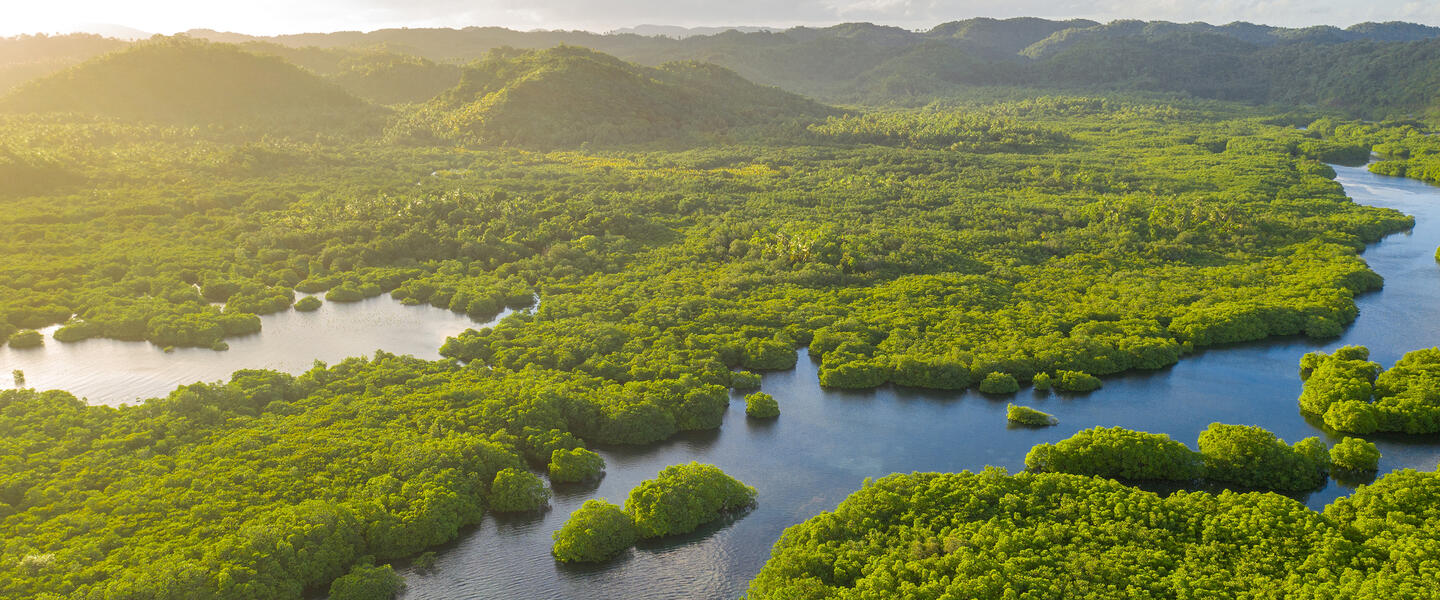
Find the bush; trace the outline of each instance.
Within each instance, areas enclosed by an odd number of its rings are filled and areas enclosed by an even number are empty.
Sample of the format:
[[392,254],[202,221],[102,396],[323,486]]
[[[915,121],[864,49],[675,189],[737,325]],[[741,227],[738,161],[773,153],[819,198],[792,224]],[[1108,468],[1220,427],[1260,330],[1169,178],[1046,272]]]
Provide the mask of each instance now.
[[1385,431],[1401,431],[1413,434],[1440,432],[1440,377],[1440,347],[1410,351],[1389,369],[1382,371],[1379,365],[1369,361],[1368,348],[1347,345],[1331,354],[1309,353],[1302,358],[1300,374],[1305,386],[1298,400],[1301,411],[1307,415],[1320,416],[1328,427],[1343,432],[1362,434]]
[[891,378],[895,384],[912,387],[946,390],[958,390],[967,388],[970,384],[970,372],[967,366],[958,361],[905,355],[896,360]]
[[761,375],[747,371],[737,371],[730,374],[730,387],[737,390],[747,390],[758,389],[761,385],[762,379]]
[[497,512],[525,512],[543,509],[548,505],[550,492],[539,477],[527,471],[514,468],[508,468],[498,472],[495,476],[491,488],[490,507]]
[[1058,424],[1058,419],[1047,413],[1032,408],[1010,404],[1007,407],[1007,420],[1012,423],[1030,426],[1052,426]]
[[755,418],[774,418],[780,416],[780,409],[778,403],[771,395],[761,392],[757,392],[746,396],[746,413],[748,417]]
[[751,339],[744,345],[741,363],[746,369],[765,370],[781,370],[793,368],[797,360],[797,353],[792,344],[776,339]]
[[354,566],[349,573],[334,580],[329,589],[329,600],[389,600],[394,598],[404,586],[403,579],[394,571],[390,565],[372,566],[367,563]]
[[837,351],[826,355],[819,370],[819,381],[822,386],[839,389],[869,389],[881,386],[889,380],[891,373],[889,366],[873,358]]
[[1040,391],[1047,391],[1051,389],[1052,385],[1051,376],[1047,373],[1042,372],[1035,375],[1032,381],[1035,390]]
[[1060,370],[1056,372],[1058,380],[1054,386],[1061,391],[1074,392],[1089,392],[1100,388],[1102,384],[1100,379],[1085,372]]
[[624,551],[636,542],[638,535],[631,517],[620,507],[602,500],[594,499],[587,501],[573,513],[561,528],[553,533],[552,553],[560,562],[598,562],[606,560]]
[[1381,453],[1374,443],[1358,438],[1346,437],[1331,449],[1329,454],[1332,466],[1337,469],[1342,469],[1350,471],[1377,471]]
[[1019,389],[1019,384],[1013,376],[1006,373],[995,372],[991,372],[982,380],[978,387],[980,392],[988,394],[1008,394],[1017,392]]
[[1181,442],[1172,440],[1168,435],[1141,432],[1115,427],[1083,430],[1068,438],[1054,444],[1041,444],[1032,448],[1025,458],[1026,469],[1037,472],[1055,472],[1138,480],[1169,480],[1186,481],[1198,479],[1205,473],[1202,458]]
[[606,465],[605,460],[596,453],[585,448],[557,449],[552,452],[548,467],[551,482],[568,483],[580,482],[597,479],[602,475]]
[[686,533],[705,523],[721,517],[724,513],[749,507],[755,503],[756,490],[727,475],[716,466],[692,462],[688,464],[665,467],[656,478],[644,482],[632,489],[625,504],[625,511],[633,520],[640,537],[649,538]]
[[1206,476],[1211,479],[1259,489],[1270,489],[1286,491],[1302,491],[1316,489],[1324,484],[1329,471],[1329,456],[1319,438],[1307,438],[1290,447],[1270,432],[1258,427],[1213,423],[1199,436],[1199,450],[1205,462]]
[[9,342],[10,347],[17,349],[25,349],[38,348],[44,346],[44,336],[39,332],[33,329],[19,330],[11,336]]
[[294,304],[294,309],[301,312],[311,312],[319,309],[322,305],[322,301],[317,296],[307,296],[302,298]]

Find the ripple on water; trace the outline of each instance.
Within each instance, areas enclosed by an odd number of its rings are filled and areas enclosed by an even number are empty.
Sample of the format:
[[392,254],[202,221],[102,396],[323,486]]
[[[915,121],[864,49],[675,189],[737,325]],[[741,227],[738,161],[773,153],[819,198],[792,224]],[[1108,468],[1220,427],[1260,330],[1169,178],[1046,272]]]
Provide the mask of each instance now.
[[[825,391],[818,386],[815,364],[804,351],[795,370],[764,374],[762,388],[780,401],[783,415],[765,425],[744,419],[742,395],[736,395],[720,431],[688,435],[646,448],[597,448],[608,462],[608,475],[591,491],[568,491],[555,496],[554,509],[521,525],[503,525],[493,517],[441,552],[437,571],[426,575],[407,572],[407,599],[484,599],[737,598],[760,568],[784,528],[831,509],[865,479],[895,472],[979,470],[988,464],[1020,471],[1025,453],[1034,444],[1057,441],[1091,426],[1120,426],[1166,434],[1193,446],[1200,432],[1213,421],[1260,425],[1291,441],[1315,435],[1337,442],[1298,415],[1298,359],[1306,352],[1357,343],[1371,346],[1374,358],[1388,365],[1408,350],[1440,344],[1440,272],[1432,258],[1440,240],[1440,190],[1416,181],[1379,177],[1361,168],[1336,167],[1339,180],[1360,203],[1391,207],[1416,216],[1418,224],[1412,233],[1394,235],[1366,250],[1364,257],[1386,280],[1385,290],[1358,298],[1360,317],[1340,339],[1322,343],[1296,338],[1202,351],[1165,370],[1108,378],[1103,389],[1087,396],[1034,395],[1024,390],[1018,397],[1060,418],[1060,426],[1041,429],[1007,429],[1004,399],[986,398],[974,392],[944,393],[886,388],[865,392]],[[731,523],[654,546],[645,545],[608,564],[584,567],[558,566],[549,554],[550,534],[587,498],[602,497],[621,504],[629,489],[666,466],[693,460],[712,463],[759,490],[759,507]],[[1384,454],[1381,472],[1404,468],[1432,469],[1440,455],[1440,437],[1375,437]],[[1325,488],[1300,498],[1316,509],[1354,488],[1332,482]]]

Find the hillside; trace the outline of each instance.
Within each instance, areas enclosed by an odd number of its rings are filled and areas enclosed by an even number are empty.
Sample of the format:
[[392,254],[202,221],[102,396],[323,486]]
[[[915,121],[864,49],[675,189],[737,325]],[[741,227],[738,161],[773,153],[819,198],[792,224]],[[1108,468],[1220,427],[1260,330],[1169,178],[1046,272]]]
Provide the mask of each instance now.
[[[1430,48],[1440,42],[1440,28],[1408,23],[1362,23],[1343,29],[1332,27],[1284,28],[1240,22],[1221,25],[1125,20],[1102,24],[1086,20],[1058,21],[1034,18],[976,19],[940,24],[924,32],[855,22],[820,28],[799,27],[783,31],[726,31],[710,35],[676,37],[558,31],[520,32],[496,28],[406,29],[285,36],[268,39],[279,45],[359,49],[383,46],[390,52],[407,53],[438,62],[473,59],[499,47],[539,49],[565,44],[588,48],[651,67],[674,61],[701,61],[722,66],[755,83],[775,86],[828,103],[921,105],[937,99],[973,96],[995,87],[1074,91],[1137,90],[1252,102],[1327,107],[1370,118],[1434,112],[1437,103],[1431,82],[1440,65]],[[198,31],[193,34],[220,39],[242,39],[229,34]],[[1377,80],[1367,89],[1353,89],[1369,78]]]
[[576,47],[563,46],[543,51],[501,50],[465,68],[460,84],[436,97],[400,127],[405,136],[434,138],[473,145],[514,145],[532,147],[556,147],[582,144],[624,144],[679,139],[729,130],[813,121],[832,113],[831,109],[778,89],[755,85],[727,69],[703,63],[671,63],[654,68],[627,63],[612,56]]
[[178,125],[204,125],[298,127],[309,130],[373,127],[381,123],[382,111],[316,76],[278,58],[255,55],[233,46],[177,37],[156,39],[127,47],[20,86],[0,100],[0,113],[72,113]]

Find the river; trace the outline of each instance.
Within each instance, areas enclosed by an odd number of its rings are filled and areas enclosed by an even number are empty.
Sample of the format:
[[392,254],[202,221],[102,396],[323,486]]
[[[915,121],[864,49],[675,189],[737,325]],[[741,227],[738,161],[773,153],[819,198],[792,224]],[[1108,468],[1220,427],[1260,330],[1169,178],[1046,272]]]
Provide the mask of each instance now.
[[[1364,259],[1387,280],[1384,290],[1359,297],[1360,316],[1338,340],[1286,339],[1201,351],[1162,371],[1107,378],[1103,389],[1085,396],[1038,395],[1026,389],[1015,398],[988,399],[975,392],[925,392],[888,387],[860,393],[820,389],[815,364],[803,351],[796,370],[765,374],[762,389],[778,398],[783,414],[772,423],[748,421],[737,393],[721,430],[688,434],[646,448],[598,448],[608,463],[607,475],[596,487],[559,489],[548,513],[526,517],[487,516],[482,524],[439,552],[435,570],[424,574],[406,570],[406,600],[494,599],[737,598],[762,566],[783,529],[832,508],[869,478],[896,472],[977,470],[989,465],[1020,471],[1026,451],[1035,444],[1060,440],[1088,427],[1115,426],[1165,433],[1194,447],[1198,434],[1213,421],[1259,425],[1292,442],[1316,434],[1330,443],[1338,441],[1302,418],[1297,409],[1299,358],[1306,352],[1353,344],[1369,345],[1374,359],[1387,367],[1407,351],[1440,344],[1440,272],[1433,255],[1440,242],[1440,189],[1417,181],[1376,176],[1361,168],[1336,167],[1338,179],[1357,202],[1394,208],[1417,217],[1414,231],[1393,235],[1365,250]],[[586,499],[598,497],[620,504],[630,489],[668,465],[693,461],[712,463],[759,490],[759,507],[734,521],[720,523],[685,537],[641,545],[611,562],[597,566],[575,567],[557,564],[549,553],[550,535]],[[1400,468],[1434,469],[1440,457],[1440,437],[1372,437],[1382,450],[1381,473]],[[1046,429],[1007,428],[1004,411],[1008,401],[1024,402],[1058,416],[1060,425]],[[1353,488],[1332,481],[1323,489],[1297,498],[1318,509]]]
[[[407,580],[406,600],[496,599],[737,598],[760,569],[783,529],[832,508],[868,478],[896,472],[978,470],[989,464],[1018,472],[1029,447],[1099,425],[1165,433],[1193,447],[1200,431],[1215,421],[1263,426],[1291,442],[1315,434],[1336,442],[1298,414],[1298,359],[1306,352],[1353,344],[1369,345],[1374,359],[1387,367],[1408,350],[1440,345],[1440,272],[1433,255],[1440,242],[1440,189],[1420,182],[1376,176],[1361,168],[1337,167],[1338,179],[1357,202],[1397,209],[1418,218],[1414,231],[1391,236],[1367,249],[1363,257],[1386,279],[1385,289],[1359,298],[1360,316],[1339,339],[1321,343],[1297,338],[1226,347],[1197,353],[1162,371],[1107,378],[1101,391],[1077,397],[1023,391],[1015,398],[988,398],[973,392],[928,392],[887,387],[862,393],[820,389],[815,364],[804,351],[795,370],[764,374],[762,389],[779,399],[783,415],[771,422],[748,421],[738,393],[720,430],[689,433],[646,448],[596,448],[608,462],[607,476],[596,485],[559,488],[547,514],[521,517],[491,516],[439,551],[435,570],[425,574],[402,568]],[[330,362],[379,350],[433,359],[445,337],[479,325],[462,315],[428,307],[407,307],[383,296],[353,304],[326,303],[317,313],[288,312],[262,317],[262,333],[229,340],[230,350],[180,349],[167,353],[149,343],[95,340],[63,345],[50,339],[42,350],[0,349],[0,385],[8,383],[10,369],[23,369],[30,387],[67,389],[93,402],[112,405],[165,394],[180,384],[227,379],[235,369],[264,367],[298,374],[318,359]],[[759,507],[732,521],[714,524],[690,535],[642,545],[608,564],[580,567],[560,565],[549,555],[550,535],[586,499],[600,497],[622,504],[628,490],[668,465],[695,460],[714,464],[759,490]],[[1440,437],[1373,437],[1382,450],[1381,473],[1400,468],[1433,469],[1440,458]],[[1060,425],[1043,429],[1006,427],[1005,406],[1013,400],[1056,414]],[[1352,489],[1333,481],[1323,489],[1296,498],[1317,509]]]

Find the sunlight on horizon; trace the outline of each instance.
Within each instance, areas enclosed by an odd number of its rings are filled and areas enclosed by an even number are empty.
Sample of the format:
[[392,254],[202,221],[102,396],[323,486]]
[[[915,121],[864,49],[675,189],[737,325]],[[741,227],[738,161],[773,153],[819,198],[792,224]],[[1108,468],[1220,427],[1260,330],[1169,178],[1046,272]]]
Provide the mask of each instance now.
[[10,1],[0,25],[0,36],[87,31],[110,35],[173,34],[195,28],[261,35],[395,28],[494,26],[526,31],[535,29],[607,31],[646,24],[691,27],[740,26],[822,26],[845,22],[869,22],[922,30],[945,22],[977,17],[1003,18],[1033,16],[1053,19],[1084,18],[1103,22],[1119,19],[1163,20],[1179,22],[1203,21],[1214,24],[1241,21],[1288,27],[1325,24],[1343,27],[1363,21],[1407,21],[1440,26],[1440,3],[1423,3],[1406,0],[1381,0],[1361,5],[1333,0],[1316,1],[1297,11],[1288,1],[1197,0],[1193,2],[1156,2],[1132,0],[806,0],[785,4],[745,0],[722,4],[693,0],[364,0],[255,0],[250,2],[155,0],[122,3],[104,0],[64,0],[36,3]]

